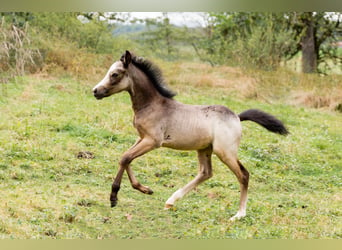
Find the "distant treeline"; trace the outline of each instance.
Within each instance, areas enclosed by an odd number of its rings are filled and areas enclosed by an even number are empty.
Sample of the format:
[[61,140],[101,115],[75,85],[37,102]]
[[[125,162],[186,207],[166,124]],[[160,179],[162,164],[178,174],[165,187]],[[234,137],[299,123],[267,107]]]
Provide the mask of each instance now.
[[124,16],[119,13],[85,12],[57,12],[41,13],[19,12],[0,13],[0,68],[3,74],[21,74],[38,71],[56,65],[63,68],[69,68],[72,63],[77,68],[76,59],[82,60],[82,53],[89,55],[112,55],[117,56],[127,49],[132,50],[142,55],[162,58],[166,60],[199,60],[207,62],[212,65],[227,64],[234,66],[245,66],[271,70],[276,69],[281,63],[289,60],[298,55],[302,56],[302,71],[306,73],[329,72],[327,66],[332,64],[338,66],[342,64],[341,49],[334,45],[342,40],[342,13],[306,12],[268,13],[264,12],[238,12],[206,13],[203,17],[205,26],[196,28],[180,27],[171,24],[168,12],[155,19],[134,20],[128,26]]

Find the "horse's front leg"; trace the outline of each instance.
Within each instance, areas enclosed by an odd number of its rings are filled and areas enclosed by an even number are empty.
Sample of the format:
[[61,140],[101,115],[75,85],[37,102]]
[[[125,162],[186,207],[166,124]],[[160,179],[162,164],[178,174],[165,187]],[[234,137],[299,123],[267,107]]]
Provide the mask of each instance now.
[[148,194],[152,194],[154,192],[148,187],[144,186],[138,182],[131,169],[129,165],[136,158],[150,151],[155,148],[156,148],[156,144],[154,140],[149,138],[144,138],[139,141],[127,151],[123,155],[120,162],[120,167],[116,177],[113,183],[110,198],[111,203],[111,207],[116,206],[117,202],[117,194],[120,189],[121,182],[124,171],[126,170],[130,180],[132,187],[144,193]]

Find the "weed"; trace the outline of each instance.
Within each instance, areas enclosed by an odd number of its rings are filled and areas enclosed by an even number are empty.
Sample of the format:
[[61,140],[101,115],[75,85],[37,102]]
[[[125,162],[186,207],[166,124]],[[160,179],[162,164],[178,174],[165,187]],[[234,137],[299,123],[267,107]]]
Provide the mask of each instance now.
[[59,219],[62,220],[66,223],[71,223],[75,222],[77,214],[78,214],[78,210],[74,207],[64,206],[64,210],[62,214],[63,215],[60,215]]
[[85,207],[90,207],[96,204],[94,201],[90,201],[85,199],[80,200],[78,203],[77,201],[77,205]]

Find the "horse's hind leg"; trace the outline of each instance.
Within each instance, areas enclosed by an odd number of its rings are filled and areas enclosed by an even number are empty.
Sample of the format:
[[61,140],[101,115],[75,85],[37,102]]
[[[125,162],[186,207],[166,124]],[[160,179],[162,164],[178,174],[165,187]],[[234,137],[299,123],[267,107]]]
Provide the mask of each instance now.
[[182,188],[173,193],[171,197],[167,200],[165,205],[165,209],[168,209],[172,207],[176,201],[180,199],[190,191],[202,182],[208,179],[212,176],[212,167],[211,162],[212,150],[212,146],[202,150],[198,150],[199,169],[199,173],[198,174],[194,179]]
[[248,172],[240,162],[237,158],[236,153],[231,153],[227,150],[223,151],[219,150],[220,151],[215,151],[216,155],[220,158],[220,160],[224,163],[230,168],[237,178],[240,184],[240,200],[239,209],[236,215],[229,220],[233,220],[241,218],[245,216],[246,215],[247,197],[248,186],[249,178],[249,174]]

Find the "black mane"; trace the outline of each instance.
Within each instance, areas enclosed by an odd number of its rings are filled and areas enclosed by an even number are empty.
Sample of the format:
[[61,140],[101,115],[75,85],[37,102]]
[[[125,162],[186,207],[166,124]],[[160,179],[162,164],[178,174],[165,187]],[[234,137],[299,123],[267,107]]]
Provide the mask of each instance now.
[[132,64],[138,68],[146,74],[146,75],[151,81],[153,85],[162,96],[169,98],[173,98],[176,94],[172,91],[166,87],[165,81],[162,75],[162,73],[160,69],[154,64],[150,61],[143,58],[134,56],[132,59]]

